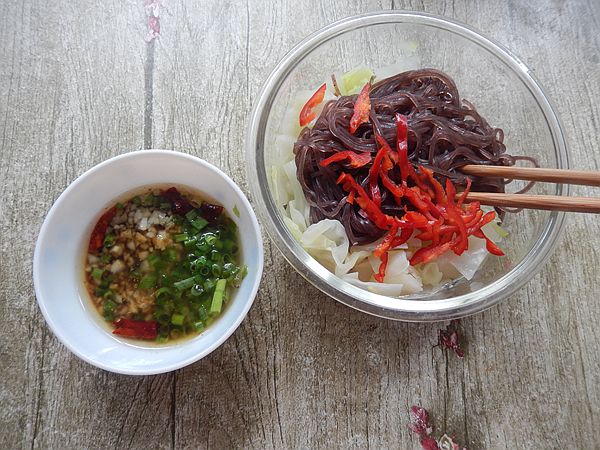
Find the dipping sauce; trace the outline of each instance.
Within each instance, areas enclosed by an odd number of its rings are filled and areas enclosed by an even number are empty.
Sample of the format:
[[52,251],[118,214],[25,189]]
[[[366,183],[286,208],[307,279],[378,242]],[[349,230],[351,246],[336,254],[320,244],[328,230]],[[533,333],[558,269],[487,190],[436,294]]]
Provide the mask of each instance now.
[[240,266],[237,227],[220,205],[204,201],[201,197],[181,191],[174,186],[166,189],[148,188],[145,193],[116,204],[103,214],[91,233],[85,267],[85,283],[92,301],[98,311],[114,328],[113,333],[126,338],[167,342],[201,332],[219,317],[229,300],[232,290],[238,287],[247,272],[246,266]]

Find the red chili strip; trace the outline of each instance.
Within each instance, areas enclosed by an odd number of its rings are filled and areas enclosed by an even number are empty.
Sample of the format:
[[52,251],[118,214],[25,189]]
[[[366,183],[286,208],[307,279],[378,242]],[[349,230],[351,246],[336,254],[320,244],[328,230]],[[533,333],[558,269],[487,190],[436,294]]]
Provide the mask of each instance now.
[[412,257],[410,260],[410,264],[414,266],[414,265],[422,263],[425,264],[440,256],[447,251],[453,248],[458,242],[458,238],[455,238],[447,242],[437,245],[433,245],[419,249]]
[[479,229],[473,233],[473,236],[486,240],[486,248],[488,252],[497,256],[505,256],[505,253],[492,241],[487,237],[481,229]]
[[392,248],[398,247],[398,246],[403,244],[408,241],[412,235],[414,231],[414,229],[410,228],[404,228],[401,232],[400,236],[396,236],[392,242],[391,247]]
[[314,112],[314,108],[320,104],[323,100],[325,95],[326,87],[326,83],[323,83],[311,97],[303,107],[300,113],[299,120],[300,126],[303,127],[312,121],[316,116],[316,112]]
[[441,185],[437,179],[433,176],[433,172],[429,169],[425,167],[421,166],[419,168],[421,172],[425,174],[428,180],[433,187],[435,192],[435,199],[437,203],[442,204],[446,204],[446,195]]
[[393,225],[390,230],[383,240],[376,248],[373,253],[374,256],[380,258],[383,254],[388,252],[398,231],[398,225]]
[[88,248],[89,252],[94,253],[102,248],[107,229],[110,223],[116,214],[116,207],[112,207],[102,215],[96,224],[92,232]]
[[329,165],[332,163],[342,161],[348,159],[349,163],[352,168],[359,168],[364,166],[371,162],[371,154],[367,152],[357,153],[350,151],[340,151],[321,161],[319,164],[324,167]]
[[467,185],[465,189],[461,194],[457,202],[457,206],[460,207],[461,207],[464,202],[465,201],[468,194],[470,192],[471,186],[472,183],[470,178],[467,178]]
[[384,230],[389,228],[390,224],[394,223],[395,219],[390,216],[385,215],[380,209],[368,196],[364,189],[356,182],[352,176],[346,173],[342,173],[339,177],[337,181],[338,184],[342,183],[343,188],[348,192],[352,190],[356,191],[355,201],[363,210],[367,215],[367,216],[375,225]]
[[114,323],[116,329],[112,331],[114,334],[126,337],[151,340],[156,338],[158,330],[157,322],[153,321],[139,321],[127,319],[120,319]]
[[385,157],[391,150],[391,149],[383,137],[375,130],[375,136],[377,141],[380,146],[369,172],[369,187],[371,192],[371,196],[374,202],[379,206],[381,205],[381,196],[378,184],[377,185],[378,176],[380,175],[382,163]]
[[351,134],[354,134],[355,132],[361,124],[368,122],[371,108],[370,93],[371,83],[369,80],[362,89],[357,98],[354,105],[354,111],[349,124],[349,130]]
[[380,283],[383,283],[388,262],[388,254],[386,251],[381,257],[381,262],[378,273],[374,275],[375,280]]
[[408,133],[407,116],[400,114],[396,114],[395,119],[396,119],[397,133],[396,149],[398,154],[398,164],[400,168],[402,182],[405,184],[409,176],[414,176],[416,179],[416,174],[411,164],[408,159],[408,146],[407,139]]

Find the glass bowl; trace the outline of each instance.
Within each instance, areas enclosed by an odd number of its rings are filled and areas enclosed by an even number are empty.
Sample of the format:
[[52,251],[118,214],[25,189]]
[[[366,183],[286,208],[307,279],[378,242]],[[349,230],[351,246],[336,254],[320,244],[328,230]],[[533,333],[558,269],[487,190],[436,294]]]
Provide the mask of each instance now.
[[[332,24],[309,36],[293,48],[274,69],[257,98],[249,124],[247,147],[248,178],[260,218],[268,233],[284,256],[299,273],[320,290],[342,303],[364,312],[387,318],[408,321],[434,321],[466,316],[488,308],[514,293],[540,269],[556,245],[565,221],[565,213],[527,210],[506,215],[503,225],[510,234],[501,244],[507,256],[501,258],[489,257],[471,280],[459,279],[436,292],[393,298],[372,293],[350,284],[335,276],[306,252],[288,230],[275,203],[269,174],[278,150],[278,132],[285,126],[284,117],[296,93],[302,90],[314,90],[334,73],[342,73],[361,66],[380,68],[393,64],[405,70],[429,67],[443,70],[455,80],[462,98],[469,99],[490,124],[504,129],[507,151],[513,154],[535,156],[543,168],[569,168],[568,152],[559,120],[548,99],[526,65],[503,47],[464,25],[441,17],[415,12],[386,11],[347,18]],[[539,194],[568,195],[568,186],[536,184],[530,193]],[[509,193],[523,186],[513,182],[506,187]]]

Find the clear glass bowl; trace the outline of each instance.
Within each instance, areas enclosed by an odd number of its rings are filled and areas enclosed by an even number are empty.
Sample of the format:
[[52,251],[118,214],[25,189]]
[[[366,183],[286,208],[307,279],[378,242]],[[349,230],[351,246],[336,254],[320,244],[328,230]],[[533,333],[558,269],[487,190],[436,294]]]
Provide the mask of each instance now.
[[[295,93],[301,90],[312,89],[329,79],[332,73],[342,73],[360,66],[375,68],[396,64],[406,65],[405,70],[429,67],[445,71],[455,80],[462,98],[470,100],[491,125],[503,128],[508,153],[534,155],[544,168],[569,168],[567,148],[559,120],[550,103],[528,68],[505,48],[464,25],[441,17],[420,13],[387,11],[347,18],[332,24],[309,36],[291,50],[271,73],[256,101],[249,124],[247,144],[248,178],[260,218],[268,233],[284,256],[299,273],[324,293],[349,306],[368,313],[392,319],[408,321],[432,321],[460,317],[482,311],[514,293],[540,269],[557,243],[565,220],[565,213],[526,210],[505,216],[504,226],[510,234],[501,244],[507,256],[502,258],[489,257],[471,281],[461,279],[432,294],[423,294],[394,298],[371,293],[341,280],[311,257],[291,235],[275,205],[268,175],[275,153],[274,142],[286,110]],[[568,187],[559,185],[537,184],[531,192],[536,194],[568,195]],[[512,183],[506,188],[508,192],[517,190],[520,184]]]

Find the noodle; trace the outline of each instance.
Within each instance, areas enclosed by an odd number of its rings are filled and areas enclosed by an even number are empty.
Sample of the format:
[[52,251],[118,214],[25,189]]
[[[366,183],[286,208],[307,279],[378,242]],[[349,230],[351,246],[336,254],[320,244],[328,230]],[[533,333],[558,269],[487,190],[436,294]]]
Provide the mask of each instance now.
[[[370,221],[357,206],[346,202],[346,193],[336,182],[339,173],[340,163],[323,167],[318,163],[339,151],[369,152],[375,154],[378,150],[374,135],[373,127],[391,144],[395,143],[396,129],[395,114],[400,113],[408,117],[408,155],[413,165],[422,165],[432,170],[438,179],[450,178],[453,183],[464,186],[467,178],[460,171],[461,167],[468,164],[513,166],[516,160],[526,160],[538,165],[532,157],[508,155],[503,140],[504,134],[501,129],[491,127],[469,102],[460,98],[456,85],[449,76],[435,69],[422,69],[401,73],[373,84],[370,91],[371,107],[370,122],[361,125],[353,135],[348,130],[357,95],[342,96],[327,103],[312,128],[304,128],[294,146],[297,176],[310,208],[310,222],[315,223],[323,219],[337,219],[343,224],[351,244],[360,245],[375,241],[386,232]],[[501,178],[486,178],[472,177],[472,191],[493,192],[504,192],[507,181]],[[381,186],[381,211],[391,215],[404,215],[404,205],[398,205],[391,194]],[[368,182],[369,165],[354,169],[347,164],[341,164],[343,170],[350,173],[364,188]],[[396,167],[389,175],[396,183],[401,177]]]

